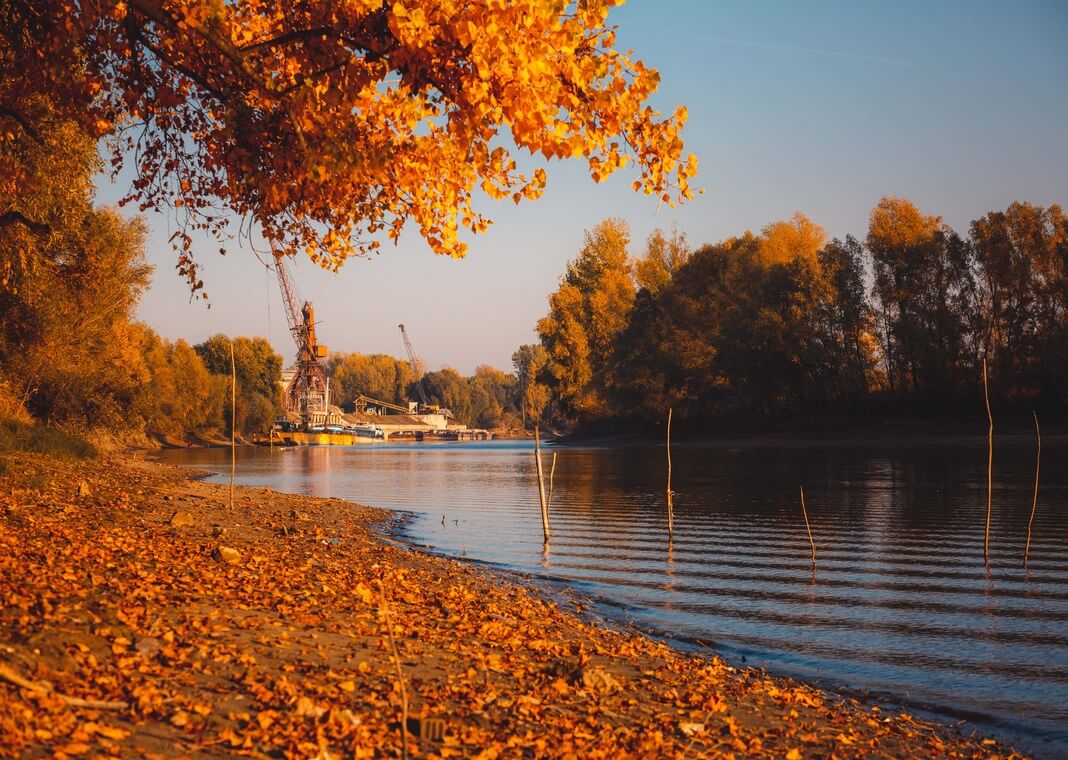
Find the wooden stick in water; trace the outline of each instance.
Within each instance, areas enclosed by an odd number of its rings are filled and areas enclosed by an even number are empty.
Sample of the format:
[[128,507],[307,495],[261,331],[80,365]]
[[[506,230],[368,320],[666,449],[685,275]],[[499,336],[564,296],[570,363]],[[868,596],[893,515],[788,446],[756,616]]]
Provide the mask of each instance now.
[[230,359],[232,376],[231,391],[231,473],[229,493],[229,508],[233,510],[234,502],[234,485],[236,469],[236,374],[233,341],[231,338],[230,343]]
[[989,564],[989,547],[992,497],[992,468],[993,450],[992,446],[993,434],[993,422],[988,393],[987,362],[984,357],[983,362],[983,377],[984,395],[988,420],[988,456],[987,479],[987,504],[984,541],[984,561]]
[[540,501],[544,542],[549,544],[550,538],[550,531],[548,509],[545,490],[542,462],[540,456],[539,428],[535,424],[535,457]]
[[551,508],[553,489],[554,476],[557,459],[557,453],[555,450],[553,453],[549,477],[547,503],[547,510]]
[[814,568],[816,564],[816,549],[813,538],[807,513],[803,485],[800,485],[800,494],[802,510],[808,536],[810,542],[812,563]]
[[671,486],[672,465],[671,458],[671,431],[672,409],[669,408],[667,420],[666,445],[667,469],[666,497],[669,535],[673,535],[673,492]]
[[1029,547],[1032,534],[1032,527],[1036,512],[1040,470],[1041,452],[1041,435],[1037,413],[1033,410],[1033,415],[1035,423],[1037,443],[1036,464],[1032,509],[1030,515],[1027,528],[1027,535],[1025,547],[1024,567],[1027,568],[1029,552]]

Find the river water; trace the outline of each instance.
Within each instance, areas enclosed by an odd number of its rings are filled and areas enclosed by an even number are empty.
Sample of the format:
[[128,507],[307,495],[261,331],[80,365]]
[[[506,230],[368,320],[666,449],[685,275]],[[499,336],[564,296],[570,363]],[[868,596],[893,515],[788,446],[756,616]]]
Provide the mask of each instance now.
[[[727,446],[673,446],[674,538],[668,538],[664,494],[666,466],[663,446],[616,448],[557,447],[543,451],[547,471],[552,449],[557,453],[551,516],[553,541],[545,554],[531,444],[524,442],[380,445],[238,450],[238,483],[319,496],[331,496],[410,513],[397,532],[404,541],[440,553],[479,561],[575,588],[601,616],[694,646],[708,646],[734,660],[959,719],[1048,757],[1068,755],[1068,442],[1045,442],[1028,571],[1022,565],[1034,484],[1035,452],[1032,441],[1016,440],[995,447],[990,563],[983,562],[986,485],[986,441],[947,441],[895,446],[812,443],[731,448]],[[164,461],[212,470],[229,480],[229,450],[165,451]],[[818,560],[814,571],[800,503],[798,485],[803,484]]]

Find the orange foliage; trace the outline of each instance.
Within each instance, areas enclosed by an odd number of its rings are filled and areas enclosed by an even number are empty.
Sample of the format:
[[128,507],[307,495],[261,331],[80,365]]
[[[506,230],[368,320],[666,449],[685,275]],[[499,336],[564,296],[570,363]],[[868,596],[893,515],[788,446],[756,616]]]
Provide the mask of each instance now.
[[799,258],[813,264],[817,264],[817,255],[827,242],[827,237],[824,229],[800,212],[796,212],[790,220],[783,220],[771,223],[764,227],[761,233],[759,244],[759,253],[761,261],[766,265],[786,264]]
[[33,116],[25,107],[30,97],[41,92],[93,134],[116,136],[113,164],[119,168],[127,151],[137,159],[133,197],[143,209],[181,208],[186,224],[175,237],[183,251],[178,266],[198,288],[189,232],[198,227],[221,233],[232,211],[252,219],[290,254],[303,251],[323,267],[336,269],[349,257],[378,249],[378,232],[395,241],[411,219],[434,252],[464,256],[461,229],[481,233],[491,222],[472,207],[475,188],[494,198],[536,199],[547,184],[543,167],[520,173],[510,145],[544,159],[583,158],[596,182],[632,162],[641,173],[633,187],[668,203],[690,196],[698,159],[685,154],[680,134],[687,112],[681,106],[666,118],[646,103],[658,87],[658,72],[615,48],[615,31],[605,20],[619,0],[556,1],[514,0],[295,1],[130,0],[117,3],[52,0],[15,11],[12,34],[0,43],[0,122],[14,135],[15,125]]

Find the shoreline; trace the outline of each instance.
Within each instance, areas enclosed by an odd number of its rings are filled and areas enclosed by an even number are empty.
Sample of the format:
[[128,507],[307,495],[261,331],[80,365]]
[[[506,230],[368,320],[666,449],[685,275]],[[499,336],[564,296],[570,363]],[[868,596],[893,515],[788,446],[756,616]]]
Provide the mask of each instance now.
[[[421,756],[740,756],[801,757],[839,755],[988,757],[1012,755],[1008,746],[802,684],[724,662],[719,656],[681,652],[643,635],[591,623],[495,570],[398,545],[377,535],[389,513],[344,501],[283,494],[262,488],[236,487],[234,510],[227,508],[228,487],[197,480],[189,470],[119,455],[76,464],[28,454],[6,454],[0,492],[1,665],[33,684],[51,683],[51,693],[0,680],[0,716],[0,755],[156,753],[161,756],[215,757],[239,751],[270,756],[400,756],[398,658],[410,707],[409,748]],[[68,705],[69,697],[127,703],[121,710],[94,710]]]

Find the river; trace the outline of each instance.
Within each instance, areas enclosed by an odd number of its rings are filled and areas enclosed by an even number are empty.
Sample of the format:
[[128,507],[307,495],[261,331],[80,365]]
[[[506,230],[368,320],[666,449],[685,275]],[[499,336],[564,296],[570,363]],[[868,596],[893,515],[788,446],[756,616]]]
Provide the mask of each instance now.
[[[816,443],[730,447],[725,445],[673,447],[674,535],[668,538],[665,504],[664,447],[557,447],[543,451],[547,473],[552,450],[557,454],[551,512],[552,542],[545,553],[531,443],[526,442],[415,444],[238,450],[237,483],[319,496],[333,496],[411,514],[396,528],[396,538],[435,552],[478,561],[576,589],[591,600],[595,613],[692,647],[711,647],[729,659],[973,724],[1039,755],[1068,756],[1068,441],[1045,442],[1028,570],[1022,566],[1036,461],[1033,441],[1015,440],[995,447],[990,563],[983,562],[986,485],[985,441],[944,441],[891,445]],[[229,450],[164,451],[163,461],[215,471],[220,482],[229,478]],[[816,549],[815,570],[798,495],[802,483]]]

